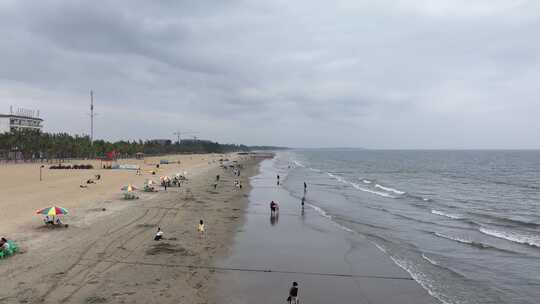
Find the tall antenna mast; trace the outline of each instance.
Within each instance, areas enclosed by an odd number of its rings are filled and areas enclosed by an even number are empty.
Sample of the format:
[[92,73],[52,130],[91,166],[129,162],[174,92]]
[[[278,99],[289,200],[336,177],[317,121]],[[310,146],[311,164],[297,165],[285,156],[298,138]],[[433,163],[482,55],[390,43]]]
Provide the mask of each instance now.
[[90,93],[91,101],[90,109],[91,111],[90,115],[91,121],[91,130],[90,137],[91,145],[93,145],[93,129],[94,111],[93,96],[93,92],[91,89]]
[[177,143],[180,144],[181,137],[180,139],[181,134],[180,131],[175,132],[173,134],[177,136]]

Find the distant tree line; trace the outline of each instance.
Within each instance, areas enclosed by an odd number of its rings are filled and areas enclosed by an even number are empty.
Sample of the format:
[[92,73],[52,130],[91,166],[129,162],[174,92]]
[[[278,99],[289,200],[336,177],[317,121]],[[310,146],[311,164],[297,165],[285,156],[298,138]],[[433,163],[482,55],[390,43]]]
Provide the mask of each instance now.
[[141,152],[147,155],[153,155],[179,153],[223,153],[241,151],[250,151],[249,147],[244,145],[228,144],[222,144],[206,140],[183,140],[179,143],[170,140],[122,141],[111,142],[103,140],[95,140],[92,145],[89,136],[72,135],[65,133],[49,133],[32,130],[22,130],[15,132],[0,134],[0,159],[19,159],[23,160],[42,159],[90,158],[103,157],[115,150],[118,157],[133,157],[137,153]]

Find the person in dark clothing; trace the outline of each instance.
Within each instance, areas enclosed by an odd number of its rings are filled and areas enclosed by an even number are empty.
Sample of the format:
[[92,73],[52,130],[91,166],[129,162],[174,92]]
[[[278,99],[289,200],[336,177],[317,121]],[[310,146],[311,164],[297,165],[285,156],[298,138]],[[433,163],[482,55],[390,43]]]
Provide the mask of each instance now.
[[307,192],[307,184],[308,183],[304,182],[304,192]]
[[277,184],[279,187],[280,183],[280,177],[278,173],[277,178]]
[[305,196],[303,196],[301,200],[301,206],[304,207],[305,201]]
[[298,284],[297,282],[293,282],[292,286],[289,291],[289,295],[287,299],[287,302],[291,304],[297,304],[299,303],[298,294]]
[[271,214],[275,214],[278,208],[277,202],[276,204],[274,201],[271,201],[270,205],[271,213]]

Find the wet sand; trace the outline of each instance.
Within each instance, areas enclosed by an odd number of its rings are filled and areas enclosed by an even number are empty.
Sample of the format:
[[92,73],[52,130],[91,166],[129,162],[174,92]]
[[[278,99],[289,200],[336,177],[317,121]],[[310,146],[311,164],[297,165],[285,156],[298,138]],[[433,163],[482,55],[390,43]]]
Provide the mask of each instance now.
[[[242,190],[233,186],[234,177],[231,170],[225,171],[213,163],[191,168],[190,180],[180,188],[173,188],[155,193],[141,193],[139,200],[128,201],[110,198],[74,208],[65,220],[70,224],[69,228],[50,229],[36,223],[24,223],[23,227],[29,231],[16,230],[12,235],[21,246],[23,252],[0,262],[0,303],[207,303],[214,285],[212,264],[217,257],[225,256],[235,233],[242,221],[248,187],[247,177],[256,173],[258,160],[241,160],[244,166],[240,179],[245,186]],[[199,219],[204,219],[207,229],[204,237],[200,237],[196,230]],[[153,237],[159,225],[164,231],[164,240],[154,242]],[[222,177],[216,190],[212,187],[217,173]]]
[[[261,163],[261,173],[252,179],[252,190],[249,197],[249,205],[246,212],[246,221],[237,236],[230,256],[217,262],[221,269],[216,277],[218,281],[216,292],[213,299],[217,303],[284,303],[292,282],[297,281],[300,287],[300,298],[303,303],[367,303],[404,304],[439,303],[406,273],[364,237],[344,230],[323,216],[313,208],[306,206],[303,211],[299,200],[291,197],[285,190],[276,186],[276,172],[270,159]],[[280,204],[279,218],[270,217],[269,200],[277,200]]]

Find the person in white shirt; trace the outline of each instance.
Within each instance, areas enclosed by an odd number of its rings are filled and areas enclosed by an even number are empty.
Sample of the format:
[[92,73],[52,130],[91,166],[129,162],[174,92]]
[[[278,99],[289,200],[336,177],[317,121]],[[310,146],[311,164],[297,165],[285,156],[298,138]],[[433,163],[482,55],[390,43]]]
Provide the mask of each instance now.
[[157,241],[162,239],[163,237],[163,232],[159,226],[158,229],[154,238],[154,240],[156,240]]

